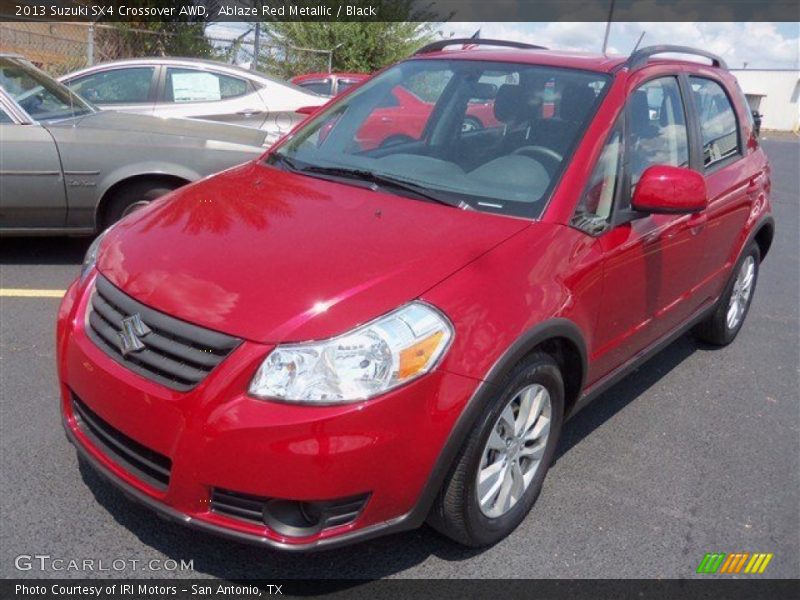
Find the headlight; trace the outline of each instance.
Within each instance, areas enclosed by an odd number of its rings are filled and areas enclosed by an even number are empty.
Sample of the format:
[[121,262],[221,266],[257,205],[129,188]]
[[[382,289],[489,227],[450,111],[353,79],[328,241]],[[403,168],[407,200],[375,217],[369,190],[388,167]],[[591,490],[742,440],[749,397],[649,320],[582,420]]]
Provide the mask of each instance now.
[[108,229],[106,231],[98,235],[88,248],[83,261],[80,278],[82,282],[91,269],[95,266],[98,250],[102,240],[108,232]]
[[249,391],[253,396],[310,404],[336,404],[360,401],[383,393],[429,372],[443,355],[453,336],[452,325],[439,311],[421,302],[412,302],[374,321],[335,338],[320,342],[280,345],[273,350],[261,365],[251,383]]

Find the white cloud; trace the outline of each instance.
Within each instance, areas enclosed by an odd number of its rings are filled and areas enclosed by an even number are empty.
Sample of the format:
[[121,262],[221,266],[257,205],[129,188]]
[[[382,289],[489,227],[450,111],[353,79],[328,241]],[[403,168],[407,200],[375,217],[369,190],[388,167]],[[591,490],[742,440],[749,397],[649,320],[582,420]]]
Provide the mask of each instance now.
[[[778,30],[775,23],[763,22],[713,22],[614,22],[611,29],[609,53],[629,54],[642,31],[646,32],[641,45],[672,44],[699,47],[718,54],[732,67],[740,68],[746,62],[750,68],[800,68],[800,23],[784,25],[785,34]],[[483,38],[509,39],[542,45],[553,49],[597,52],[601,50],[605,26],[604,22],[558,22],[546,23],[462,22],[444,24],[441,28],[443,34],[468,37],[479,27]]]

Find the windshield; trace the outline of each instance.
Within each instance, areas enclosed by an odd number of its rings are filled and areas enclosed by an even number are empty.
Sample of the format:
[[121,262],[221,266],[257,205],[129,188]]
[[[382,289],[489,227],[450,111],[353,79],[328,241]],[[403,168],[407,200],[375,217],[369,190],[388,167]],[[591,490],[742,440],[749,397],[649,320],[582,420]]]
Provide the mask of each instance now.
[[401,193],[464,208],[538,219],[559,176],[597,105],[608,78],[603,74],[545,66],[480,61],[431,59],[405,61],[388,70],[319,114],[267,159],[276,166],[304,172],[312,176],[363,181]]
[[21,60],[5,58],[0,58],[0,87],[18,103],[35,121],[54,121],[83,115],[93,112],[92,107],[62,85],[31,65]]

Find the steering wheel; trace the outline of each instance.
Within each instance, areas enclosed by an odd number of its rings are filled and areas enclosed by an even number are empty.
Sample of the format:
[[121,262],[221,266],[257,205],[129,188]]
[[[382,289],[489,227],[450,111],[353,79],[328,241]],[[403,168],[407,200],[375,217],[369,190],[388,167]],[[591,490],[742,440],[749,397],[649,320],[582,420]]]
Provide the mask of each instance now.
[[511,153],[514,155],[520,155],[527,156],[541,162],[549,174],[553,174],[563,160],[563,156],[557,152],[549,148],[538,145],[530,145],[518,148]]

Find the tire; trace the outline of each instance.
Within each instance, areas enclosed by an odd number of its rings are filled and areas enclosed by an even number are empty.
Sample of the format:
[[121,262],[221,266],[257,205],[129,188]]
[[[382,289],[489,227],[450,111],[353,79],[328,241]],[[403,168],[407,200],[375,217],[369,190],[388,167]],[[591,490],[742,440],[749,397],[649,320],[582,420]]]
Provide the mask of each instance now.
[[[548,354],[534,353],[516,366],[505,378],[479,418],[472,432],[465,442],[435,502],[428,520],[429,524],[441,533],[466,546],[479,547],[494,544],[507,536],[521,523],[536,501],[553,457],[563,422],[564,408],[564,386],[561,373],[555,361]],[[488,445],[490,436],[499,431],[500,419],[507,407],[513,405],[523,390],[537,390],[543,387],[549,395],[550,405],[549,433],[545,439],[538,442],[544,446],[538,466],[532,468],[530,481],[512,506],[500,514],[489,514],[486,510],[500,510],[499,503],[492,508],[490,500],[484,504],[478,498],[478,486],[479,469],[488,467],[486,451],[491,452]],[[523,460],[534,460],[527,457],[518,459],[521,471]],[[486,478],[484,490],[493,488],[488,486],[490,478]],[[505,457],[511,457],[513,445]],[[484,498],[491,497],[493,492],[487,492]],[[538,443],[532,442],[531,451]]]
[[[741,328],[749,311],[755,291],[760,263],[760,249],[754,241],[742,255],[733,270],[730,280],[721,296],[713,313],[705,320],[697,325],[693,330],[694,335],[701,341],[718,346],[724,346],[729,344],[734,340]],[[752,269],[748,291],[743,304],[739,305],[739,311],[733,325],[729,319],[731,315],[732,300],[735,294],[741,300],[743,280],[750,265]]]
[[145,180],[128,184],[113,192],[113,196],[109,200],[105,208],[101,221],[102,229],[106,229],[131,212],[138,206],[143,207],[148,203],[176,189],[180,184],[151,180]]

